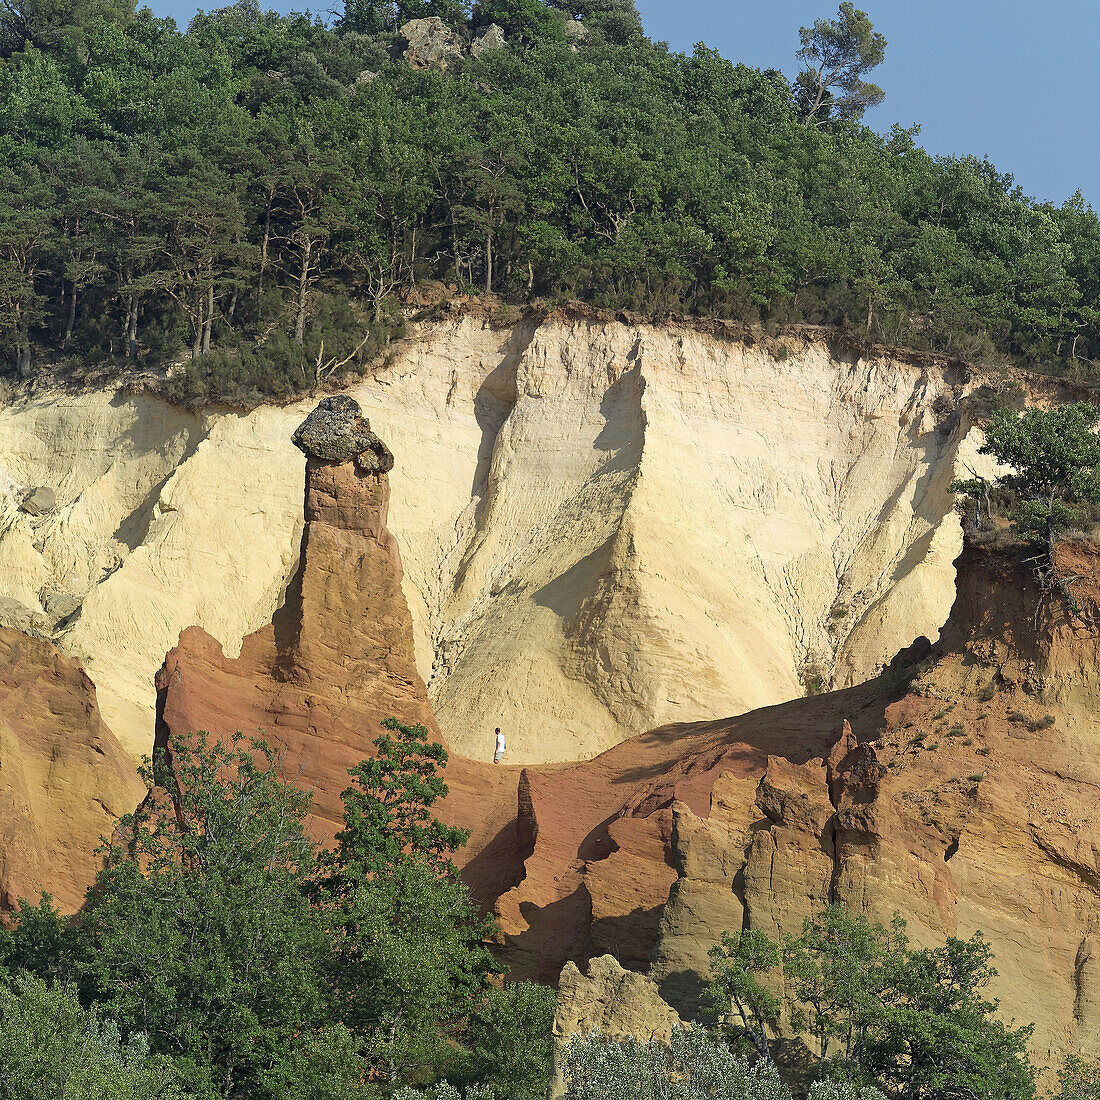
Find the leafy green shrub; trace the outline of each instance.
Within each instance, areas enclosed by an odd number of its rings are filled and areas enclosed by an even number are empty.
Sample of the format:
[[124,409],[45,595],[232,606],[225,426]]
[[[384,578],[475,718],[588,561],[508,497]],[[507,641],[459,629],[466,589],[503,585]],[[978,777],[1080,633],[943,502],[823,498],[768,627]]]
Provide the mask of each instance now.
[[263,341],[253,344],[238,342],[186,360],[166,379],[161,390],[169,400],[189,408],[215,403],[248,409],[268,400],[288,400],[339,380],[336,374],[350,370],[362,373],[373,358],[405,329],[397,313],[383,311],[370,323],[359,319],[344,294],[323,295],[301,345],[283,329],[275,328]]
[[996,412],[987,426],[981,450],[1013,470],[997,478],[997,485],[1014,493],[1018,501],[1009,514],[1016,534],[1025,541],[1049,546],[1057,534],[1083,521],[1083,509],[1100,502],[1100,440],[1094,432],[1100,420],[1100,405],[1081,402],[1046,409],[1030,408],[1021,415],[1005,408]]
[[732,1053],[727,1046],[714,1040],[704,1029],[675,1030],[668,1045],[655,1041],[643,1044],[635,1039],[615,1040],[596,1033],[573,1036],[561,1054],[566,1087],[565,1100],[637,1100],[642,1097],[660,1097],[664,1100],[710,1100],[719,1096],[744,1100],[790,1100],[791,1094],[771,1060],[764,1058],[753,1063]]
[[392,1093],[391,1100],[498,1100],[498,1095],[490,1085],[482,1084],[473,1084],[464,1089],[460,1089],[448,1081],[444,1080],[425,1090],[420,1090],[410,1087],[403,1087]]
[[148,1039],[138,1032],[123,1042],[117,1024],[98,1007],[82,1009],[75,989],[56,984],[51,986],[41,979],[25,975],[16,979],[11,988],[0,988],[0,1100],[40,1100],[49,1096],[71,1100],[178,1100],[181,1096],[180,1079],[169,1059],[150,1054]]
[[544,1100],[552,1071],[552,1028],[556,1004],[554,992],[548,987],[526,982],[512,982],[500,989],[492,987],[472,1006],[464,1036],[469,1053],[468,1078],[491,1087],[499,1096],[514,1100]]
[[[889,928],[833,904],[806,921],[800,936],[787,938],[781,946],[761,932],[754,932],[753,952],[742,957],[727,952],[715,974],[715,1000],[732,989],[742,992],[741,1009],[749,1021],[747,1030],[784,1028],[778,1038],[809,1038],[820,1074],[876,1084],[889,1096],[937,1097],[966,1095],[991,1100],[1034,1100],[1034,1072],[1025,1049],[1032,1029],[1010,1027],[997,1018],[998,1004],[983,995],[995,975],[990,944],[978,933],[968,941],[949,936],[941,948],[915,950],[909,947],[903,920],[896,915]],[[752,997],[754,990],[777,982],[769,973],[780,966],[789,1009],[782,1021],[775,1021],[772,1002]],[[757,1016],[757,1004],[766,1016]]]
[[831,1078],[816,1082],[811,1086],[806,1100],[886,1100],[885,1095],[878,1089],[872,1086],[861,1085],[846,1079]]
[[1052,1096],[1052,1100],[1100,1100],[1100,1062],[1093,1060],[1087,1060],[1077,1056],[1071,1056],[1066,1058],[1059,1070],[1059,1091]]
[[815,696],[825,693],[828,689],[827,671],[824,663],[820,656],[811,653],[804,658],[798,669],[798,675],[807,697]]

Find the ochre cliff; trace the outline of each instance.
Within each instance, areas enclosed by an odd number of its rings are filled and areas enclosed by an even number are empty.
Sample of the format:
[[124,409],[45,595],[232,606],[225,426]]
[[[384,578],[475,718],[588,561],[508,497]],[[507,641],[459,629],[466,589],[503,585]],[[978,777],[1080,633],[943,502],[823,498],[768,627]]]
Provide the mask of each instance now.
[[[1100,1016],[1100,841],[1089,817],[1097,789],[1096,634],[1058,590],[1042,593],[1022,553],[971,545],[959,560],[959,594],[939,644],[917,643],[862,685],[706,723],[666,725],[627,740],[591,760],[562,767],[498,767],[452,755],[445,815],[473,832],[462,869],[479,900],[499,917],[498,951],[517,974],[555,981],[563,965],[612,952],[629,968],[648,971],[674,1009],[692,1014],[708,948],[727,927],[796,931],[804,917],[833,898],[885,920],[899,909],[918,944],[983,930],[994,945],[1001,974],[996,989],[1008,1016],[1036,1021],[1035,1052],[1043,1060],[1068,1048],[1095,1052]],[[272,623],[247,637],[236,660],[200,629],[186,631],[159,675],[159,741],[197,730],[263,732],[315,796],[315,826],[323,839],[336,829],[347,768],[366,755],[385,714],[437,728],[415,660],[415,637],[395,541],[386,528],[389,456],[381,443],[331,458],[307,445],[305,520],[298,570]],[[1088,614],[1100,595],[1100,566],[1088,545],[1060,546],[1056,563],[1075,604]],[[354,408],[343,411],[374,440]]]
[[95,853],[101,838],[110,835],[118,817],[131,811],[146,792],[131,760],[101,720],[94,686],[79,665],[49,642],[0,627],[0,911],[11,910],[21,897],[33,901],[45,889],[65,912],[77,909],[94,878],[99,860]]
[[884,921],[900,911],[915,942],[928,945],[981,930],[992,942],[1000,975],[993,987],[1007,1017],[1037,1023],[1032,1052],[1045,1063],[1072,1049],[1100,1053],[1100,836],[1093,813],[1100,782],[1095,746],[1100,738],[1096,671],[1100,648],[1095,626],[1100,599],[1100,554],[1094,547],[1069,542],[1057,548],[1055,571],[1068,582],[1078,613],[1058,591],[1042,592],[1033,573],[1034,551],[969,546],[959,562],[959,595],[938,650],[912,667],[913,681],[871,730],[841,737],[830,753],[802,763],[773,756],[755,790],[727,775],[712,789],[709,815],[685,804],[675,805],[672,850],[680,874],[663,916],[651,970],[669,1001],[687,1011],[694,1003],[708,948],[724,926],[796,932],[803,918],[833,899]]
[[[934,637],[950,608],[960,531],[946,486],[975,448],[952,413],[968,384],[957,368],[878,355],[868,357],[798,334],[764,344],[720,326],[654,325],[562,310],[499,326],[470,312],[418,327],[383,366],[348,389],[396,454],[389,522],[401,546],[417,666],[450,744],[472,758],[490,759],[494,726],[505,726],[513,763],[587,758],[645,729],[735,713],[802,695],[801,676],[844,685],[862,681],[918,634]],[[109,726],[134,756],[149,752],[153,734],[153,675],[183,629],[199,625],[235,657],[244,637],[269,622],[294,571],[302,524],[302,458],[289,437],[312,405],[189,415],[144,395],[41,393],[0,406],[0,597],[17,600],[90,670]],[[19,510],[21,494],[39,484],[55,490],[57,507],[38,517]]]

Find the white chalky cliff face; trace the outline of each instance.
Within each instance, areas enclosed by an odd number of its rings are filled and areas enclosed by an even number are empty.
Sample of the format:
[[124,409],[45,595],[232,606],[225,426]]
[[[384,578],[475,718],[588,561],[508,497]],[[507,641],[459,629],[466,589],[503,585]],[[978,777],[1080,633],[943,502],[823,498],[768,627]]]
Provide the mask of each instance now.
[[[468,315],[420,330],[376,375],[348,389],[396,457],[389,526],[400,544],[420,666],[444,733],[456,752],[491,760],[496,725],[507,734],[509,763],[580,759],[660,724],[725,716],[802,695],[806,678],[842,686],[865,679],[920,634],[934,639],[951,606],[960,533],[947,486],[975,442],[952,428],[951,410],[959,395],[937,369],[832,354],[824,345],[793,342],[779,354],[685,326],[651,326],[556,314],[501,329]],[[295,563],[302,522],[302,459],[289,438],[313,402],[238,414],[179,412],[148,396],[47,394],[0,407],[0,611],[17,601],[89,668],[106,722],[135,756],[152,744],[153,675],[183,627],[201,625],[234,653],[243,636],[269,620]],[[22,493],[40,485],[55,489],[58,507],[40,517],[18,510]]]

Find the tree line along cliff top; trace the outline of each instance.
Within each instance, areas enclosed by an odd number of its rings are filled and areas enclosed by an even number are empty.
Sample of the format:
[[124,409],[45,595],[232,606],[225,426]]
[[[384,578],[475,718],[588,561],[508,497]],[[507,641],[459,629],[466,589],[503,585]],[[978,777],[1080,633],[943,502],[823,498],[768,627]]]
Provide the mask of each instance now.
[[287,396],[371,361],[401,329],[406,305],[429,282],[449,293],[486,292],[513,302],[574,301],[659,315],[677,312],[779,326],[799,322],[836,326],[866,339],[1091,381],[1100,355],[1100,220],[1079,194],[1060,205],[1033,201],[985,158],[931,156],[912,129],[879,135],[860,122],[861,111],[884,94],[862,77],[882,59],[887,43],[851,3],[802,32],[798,79],[733,63],[701,44],[689,56],[649,40],[631,0],[412,0],[349,0],[333,21],[266,12],[253,0],[196,16],[185,31],[126,0],[17,0],[0,11],[0,365],[26,378],[58,362],[80,371],[175,365],[166,392],[181,402],[228,395]]

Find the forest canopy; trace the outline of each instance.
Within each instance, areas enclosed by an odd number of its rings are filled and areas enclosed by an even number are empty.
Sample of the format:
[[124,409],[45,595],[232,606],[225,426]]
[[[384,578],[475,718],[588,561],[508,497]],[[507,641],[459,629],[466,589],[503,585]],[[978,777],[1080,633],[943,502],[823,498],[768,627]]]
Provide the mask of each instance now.
[[[1092,378],[1100,358],[1100,220],[1078,193],[1061,205],[1034,201],[985,158],[933,156],[920,147],[916,129],[879,134],[861,123],[859,103],[878,101],[857,63],[846,86],[806,102],[814,74],[796,80],[729,61],[702,44],[686,55],[647,39],[632,0],[393,0],[350,0],[330,25],[310,14],[277,15],[248,0],[195,17],[186,31],[125,0],[14,0],[0,9],[0,365],[27,378],[56,363],[81,371],[177,365],[170,391],[180,401],[230,394],[285,396],[370,360],[399,329],[409,292],[431,280],[450,293],[491,292],[510,302],[574,300],[658,316],[679,312],[776,325],[803,321],[846,327],[863,338]],[[465,45],[446,71],[408,63],[400,30],[406,19],[435,16]],[[884,46],[868,24],[846,28],[871,62]],[[504,48],[467,48],[490,20],[504,31]]]

